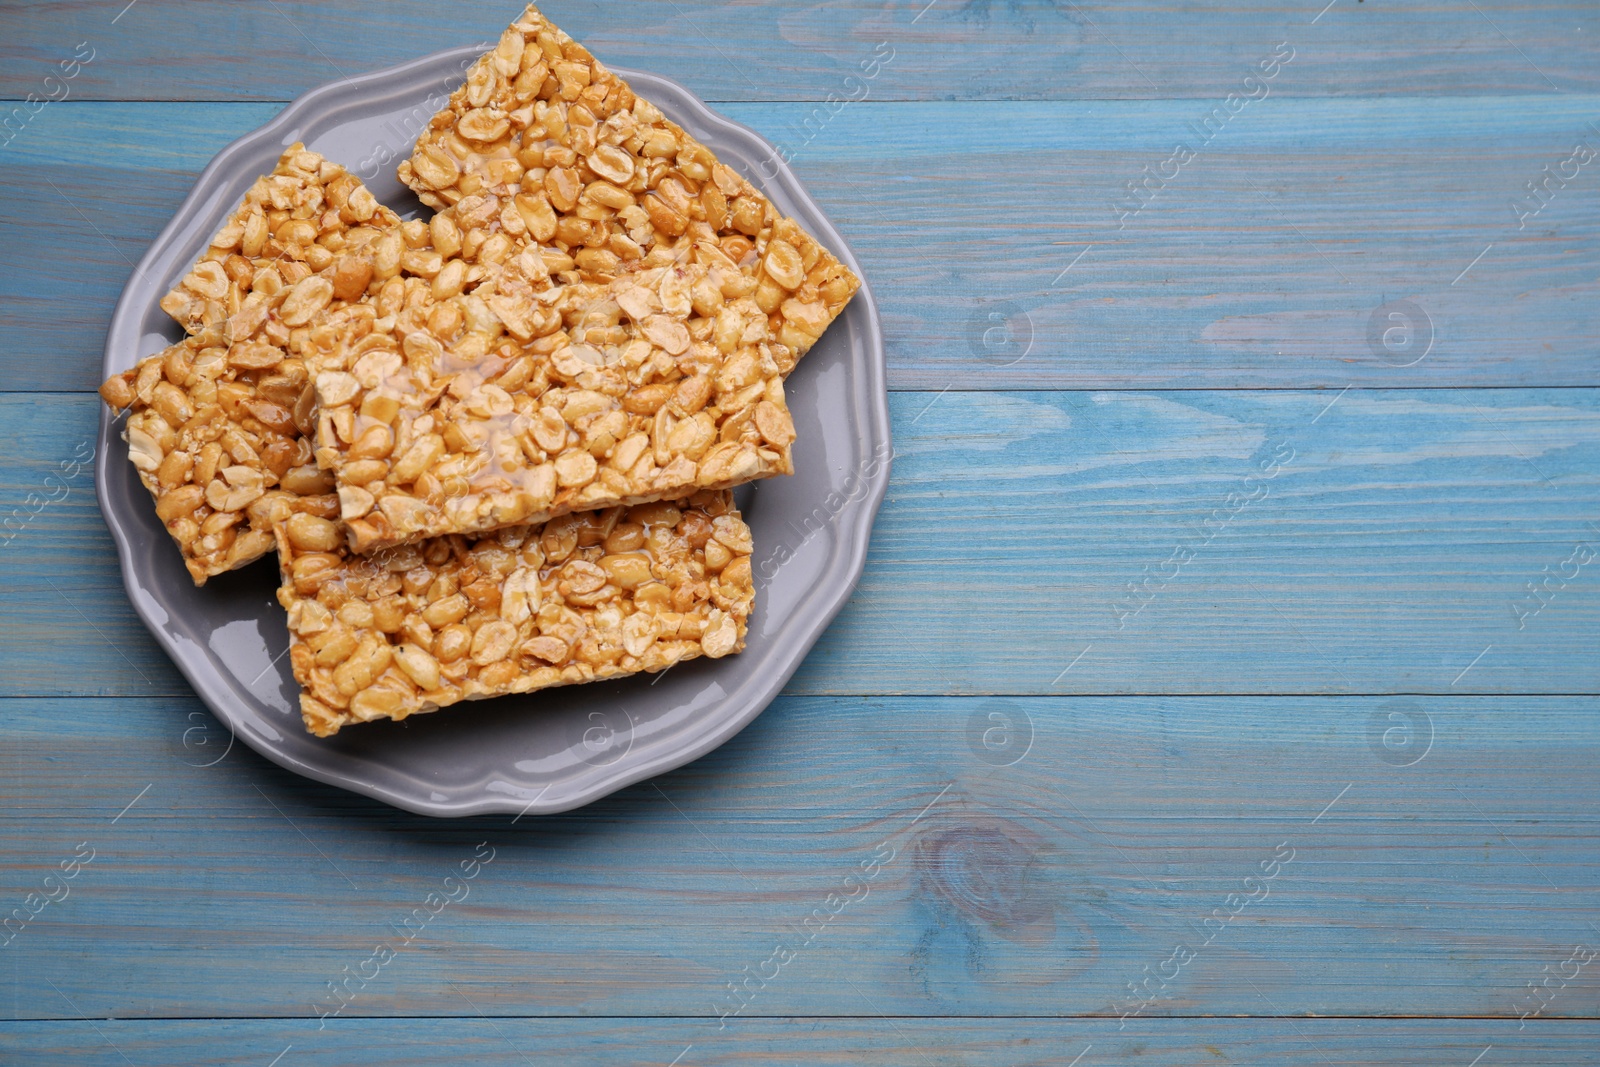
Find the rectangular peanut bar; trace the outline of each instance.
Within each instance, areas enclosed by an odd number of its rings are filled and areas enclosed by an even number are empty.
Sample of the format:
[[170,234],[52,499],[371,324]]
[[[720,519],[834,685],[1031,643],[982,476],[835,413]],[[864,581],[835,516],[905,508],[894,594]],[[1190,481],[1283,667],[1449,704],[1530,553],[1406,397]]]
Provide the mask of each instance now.
[[285,152],[272,173],[257,180],[195,265],[160,305],[193,336],[104,383],[100,395],[115,409],[133,408],[124,435],[141,479],[157,500],[157,513],[173,536],[196,583],[256,560],[274,548],[267,505],[283,494],[313,497],[297,507],[314,514],[338,513],[332,478],[314,466],[309,439],[313,398],[300,352],[307,343],[309,325],[324,312],[366,299],[368,286],[400,272],[406,252],[398,218],[344,169],[296,143]]
[[275,526],[283,578],[279,599],[288,612],[293,672],[302,686],[302,715],[310,733],[327,737],[349,723],[405,717],[469,700],[659,670],[701,655],[718,658],[741,650],[754,595],[750,564],[750,532],[725,492],[696,494],[691,500],[563,516],[540,527],[515,526],[476,541],[450,536],[362,557],[349,554],[337,524],[305,514],[283,515]]
[[352,549],[362,552],[447,534],[481,534],[504,526],[538,523],[569,512],[672,499],[792,471],[793,427],[765,316],[747,297],[730,301],[726,294],[747,284],[714,242],[696,242],[682,265],[654,267],[602,282],[555,283],[541,252],[520,251],[469,295],[458,291],[464,267],[445,286],[410,275],[389,280],[372,306],[354,305],[325,316],[306,351],[318,401],[315,456],[323,468],[334,472]]
[[768,318],[771,355],[786,375],[859,289],[859,280],[793,220],[782,216],[763,194],[647,101],[530,5],[481,59],[420,136],[412,156],[398,166],[399,177],[459,233],[464,257],[499,262],[528,244],[556,250],[571,260],[559,280],[606,282],[629,272],[683,261],[686,244],[718,245],[747,284],[736,292]]
[[332,479],[313,464],[310,443],[295,418],[310,426],[308,376],[302,363],[269,346],[223,344],[219,330],[209,329],[143,361],[100,386],[100,395],[114,410],[132,409],[123,435],[139,477],[155,499],[157,514],[173,537],[196,584],[262,557],[275,546],[269,516],[274,501],[281,499],[289,510],[336,517],[339,503],[332,493]]

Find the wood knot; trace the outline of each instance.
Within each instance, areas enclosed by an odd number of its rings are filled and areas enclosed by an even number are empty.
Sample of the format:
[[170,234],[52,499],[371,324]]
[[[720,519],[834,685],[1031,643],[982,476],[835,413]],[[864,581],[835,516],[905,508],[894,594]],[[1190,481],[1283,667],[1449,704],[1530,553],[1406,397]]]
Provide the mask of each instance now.
[[924,895],[1005,934],[1052,923],[1053,908],[1034,876],[1040,846],[1034,834],[1017,824],[1002,819],[984,818],[959,826],[928,831],[918,838],[914,851],[914,866]]

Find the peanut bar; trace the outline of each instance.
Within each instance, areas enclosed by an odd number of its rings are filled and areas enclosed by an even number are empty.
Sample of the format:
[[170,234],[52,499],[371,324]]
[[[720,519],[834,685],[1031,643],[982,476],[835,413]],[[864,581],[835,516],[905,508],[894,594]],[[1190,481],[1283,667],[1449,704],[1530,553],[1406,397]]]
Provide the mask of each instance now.
[[671,499],[792,471],[793,424],[784,397],[781,368],[766,340],[767,319],[748,298],[727,298],[749,286],[713,242],[688,247],[689,260],[600,282],[555,283],[543,252],[522,250],[470,294],[460,293],[463,269],[433,278],[399,277],[386,281],[373,306],[352,306],[331,314],[311,333],[306,356],[317,394],[316,459],[335,474],[351,545],[357,553],[447,534],[479,534],[505,526],[539,523],[569,512]]
[[313,396],[304,363],[288,350],[304,347],[307,326],[326,310],[364,299],[370,283],[400,273],[404,250],[398,218],[342,167],[295,143],[282,156],[273,172],[258,179],[197,263],[160,305],[193,336],[104,383],[100,394],[115,410],[134,409],[124,433],[141,479],[157,500],[157,513],[176,541],[195,583],[256,560],[273,549],[269,507],[278,497],[305,495],[312,498],[291,507],[313,514],[338,514],[332,479],[315,466],[309,441]]
[[501,261],[530,243],[555,249],[572,261],[559,280],[607,283],[623,274],[684,261],[687,243],[715,243],[749,284],[738,293],[767,317],[771,354],[786,375],[858,290],[860,280],[793,220],[782,216],[765,196],[623,82],[531,5],[481,59],[420,136],[412,157],[398,166],[399,176],[425,203],[442,211],[462,234],[463,256]]
[[408,716],[475,699],[654,671],[703,655],[716,659],[741,650],[754,595],[750,565],[751,535],[726,492],[696,494],[691,500],[563,516],[544,525],[506,528],[476,542],[454,535],[362,557],[349,554],[337,524],[308,514],[282,515],[275,528],[283,577],[279,599],[288,612],[293,672],[302,686],[302,715],[310,733],[327,737],[350,723]]

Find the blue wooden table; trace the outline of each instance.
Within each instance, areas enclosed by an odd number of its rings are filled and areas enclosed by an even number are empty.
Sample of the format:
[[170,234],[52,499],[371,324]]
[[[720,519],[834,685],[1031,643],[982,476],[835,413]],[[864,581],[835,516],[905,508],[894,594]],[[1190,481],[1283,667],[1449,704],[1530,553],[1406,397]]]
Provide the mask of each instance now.
[[[435,822],[294,777],[228,740],[135,619],[92,493],[89,453],[104,327],[132,266],[217,150],[314,84],[495,35],[515,5],[335,0],[11,0],[0,9],[0,96],[11,102],[0,155],[0,910],[15,916],[0,950],[0,1062],[7,1064],[1135,1064],[1600,1064],[1600,312],[1600,7],[1592,1],[1376,0],[832,0],[811,4],[551,1],[547,13],[607,61],[668,75],[780,144],[864,264],[887,324],[897,462],[860,591],[779,700],[743,735],[699,762],[563,817]],[[434,913],[424,904],[465,861],[477,870],[466,895]]]

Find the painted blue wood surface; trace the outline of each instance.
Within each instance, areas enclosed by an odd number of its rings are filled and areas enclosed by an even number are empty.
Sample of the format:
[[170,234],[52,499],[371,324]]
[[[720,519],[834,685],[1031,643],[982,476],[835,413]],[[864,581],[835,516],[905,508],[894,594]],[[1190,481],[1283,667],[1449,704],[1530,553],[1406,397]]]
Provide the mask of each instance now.
[[[306,1021],[115,1021],[0,1025],[0,1042],[11,1039],[19,1062],[62,1063],[91,1067],[198,1062],[259,1067],[282,1053],[281,1063],[326,1067],[378,1061],[389,1067],[437,1067],[438,1063],[498,1067],[576,1063],[606,1067],[667,1063],[680,1054],[680,1064],[818,1063],[873,1067],[891,1064],[948,1067],[988,1063],[1008,1067],[1062,1067],[1082,1053],[1080,1064],[1276,1064],[1285,1067],[1327,1067],[1328,1063],[1399,1067],[1438,1063],[1466,1065],[1488,1049],[1482,1062],[1523,1067],[1591,1067],[1600,1029],[1592,1023],[1527,1026],[1481,1020],[1249,1020],[1193,1019],[1134,1023],[1119,1032],[1114,1020],[894,1019],[736,1021],[725,1032],[699,1021],[640,1018],[586,1020],[467,1019],[338,1021],[322,1031]],[[465,986],[457,999],[468,1012],[477,997]]]
[[[896,59],[872,85],[872,98],[898,100],[1220,97],[1237,88],[1265,49],[1286,38],[1307,51],[1301,74],[1288,92],[1300,95],[1585,93],[1600,87],[1590,39],[1600,31],[1600,13],[1585,0],[1545,0],[1537,5],[1479,5],[1473,0],[1438,0],[1425,6],[1336,0],[1319,16],[1326,1],[1238,0],[1223,7],[1200,0],[1003,0],[833,0],[787,5],[698,0],[553,0],[540,7],[606,62],[654,71],[684,82],[709,101],[823,100],[828,92],[852,92],[843,82],[881,40],[892,43]],[[125,0],[10,0],[1,50],[0,96],[20,98],[84,39],[99,52],[76,80],[75,99],[286,100],[322,81],[398,63],[441,48],[495,39],[520,3],[443,4],[422,0],[385,0],[381,7],[323,0],[277,0],[268,4],[219,4],[202,0],[141,0],[124,14]]]
[[[351,975],[349,1016],[463,1015],[455,982],[490,1016],[643,1015],[712,1019],[739,1006],[726,986],[753,974],[743,1017],[1117,1017],[1133,1010],[1127,985],[1151,979],[1142,1016],[1509,1016],[1538,1009],[1525,985],[1559,973],[1577,943],[1600,949],[1592,795],[1585,787],[1600,722],[1592,697],[784,698],[715,755],[572,813],[534,821],[495,817],[440,823],[300,779],[227,742],[193,698],[1,701],[10,765],[0,850],[27,858],[5,870],[4,892],[17,902],[85,841],[95,858],[0,956],[0,1008],[13,1018],[73,1018],[65,996],[88,1018],[303,1017],[340,1006],[327,985]],[[475,854],[489,858],[463,898],[408,935],[398,924]],[[1592,1017],[1598,958],[1561,991],[1553,980],[1541,1018]],[[784,966],[761,966],[781,944],[793,955]],[[363,968],[380,944],[396,958]],[[1193,957],[1163,968],[1181,944]]]
[[[1600,1055],[1599,936],[1600,596],[1586,546],[1600,545],[1600,162],[1521,198],[1581,142],[1600,148],[1600,7],[1572,0],[1509,8],[1476,3],[1096,1],[550,4],[548,12],[608,60],[673,76],[780,144],[861,259],[886,317],[897,461],[861,589],[777,703],[743,735],[696,764],[555,819],[428,821],[293,776],[234,749],[132,615],[86,474],[56,478],[90,436],[104,327],[121,284],[214,152],[314,83],[495,34],[516,5],[205,4],[192,0],[22,0],[0,9],[0,99],[33,93],[82,40],[95,50],[69,90],[0,147],[0,520],[19,514],[0,544],[0,906],[22,906],[82,845],[95,858],[0,949],[0,1063],[929,1063],[1298,1063],[1593,1064]],[[337,982],[485,840],[494,862],[319,1030]],[[880,848],[893,851],[870,885],[721,1025],[739,983]],[[1294,57],[1179,173],[1129,193],[1281,41]],[[801,125],[880,40],[895,59],[813,137]],[[1432,346],[1416,361],[1368,333],[1394,300]]]

